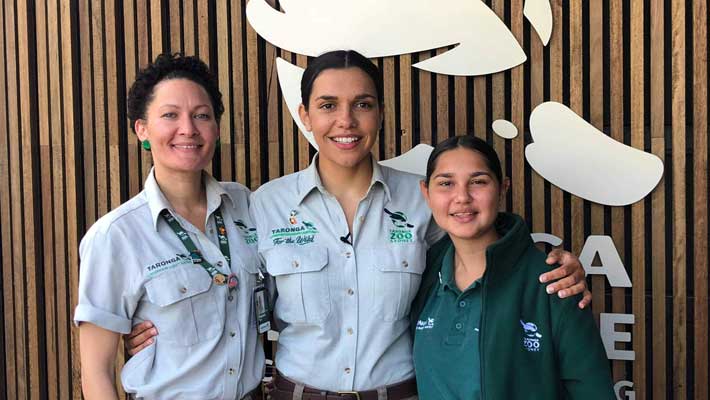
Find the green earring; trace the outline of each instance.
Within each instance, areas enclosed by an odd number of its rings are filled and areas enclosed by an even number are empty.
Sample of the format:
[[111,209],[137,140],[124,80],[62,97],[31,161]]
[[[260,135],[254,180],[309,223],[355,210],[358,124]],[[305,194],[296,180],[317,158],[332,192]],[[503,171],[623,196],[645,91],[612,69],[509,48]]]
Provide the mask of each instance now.
[[216,146],[218,149],[221,145],[221,141],[219,137],[216,142]]
[[151,146],[149,140],[146,140],[142,141],[142,146],[144,150],[149,151],[151,150]]

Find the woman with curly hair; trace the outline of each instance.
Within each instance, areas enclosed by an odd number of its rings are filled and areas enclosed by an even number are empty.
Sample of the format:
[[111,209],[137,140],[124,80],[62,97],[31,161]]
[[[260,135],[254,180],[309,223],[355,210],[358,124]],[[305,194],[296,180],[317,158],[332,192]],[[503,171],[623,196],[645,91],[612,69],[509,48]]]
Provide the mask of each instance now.
[[79,327],[83,390],[87,399],[117,399],[113,371],[120,336],[142,321],[152,321],[161,334],[150,341],[145,349],[128,361],[120,374],[125,391],[138,398],[153,399],[261,399],[259,383],[263,374],[264,356],[251,313],[253,289],[261,278],[248,209],[249,190],[238,183],[220,183],[203,170],[212,159],[219,140],[219,120],[224,110],[216,80],[205,64],[196,57],[162,54],[138,75],[128,93],[128,118],[144,149],[151,152],[154,164],[139,194],[98,220],[89,230],[81,242],[79,300],[73,320]]

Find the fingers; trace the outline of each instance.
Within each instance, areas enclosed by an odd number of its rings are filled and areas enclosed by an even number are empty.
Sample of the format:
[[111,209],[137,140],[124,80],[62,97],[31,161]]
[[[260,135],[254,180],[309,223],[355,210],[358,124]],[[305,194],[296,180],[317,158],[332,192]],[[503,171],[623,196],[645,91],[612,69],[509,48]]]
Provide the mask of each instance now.
[[[553,270],[540,275],[540,282],[543,283],[554,281],[569,276],[568,266],[562,265]],[[557,290],[550,292],[548,289],[548,293],[553,293]],[[576,277],[574,282],[572,284],[576,283]],[[571,285],[567,284],[567,285],[563,287],[570,286]]]
[[579,309],[583,309],[591,303],[592,298],[592,294],[587,288],[584,292],[584,294],[583,299],[578,303]]
[[145,321],[135,326],[132,330],[130,334],[124,336],[125,347],[130,355],[133,356],[146,347],[152,344],[154,341],[153,337],[159,333],[150,321]]
[[126,342],[127,350],[130,356],[134,356],[135,355],[153,343],[154,339],[150,338],[140,344],[136,347],[133,347]]
[[139,335],[143,333],[147,330],[153,327],[153,325],[151,321],[144,321],[134,326],[133,325],[131,332],[128,334],[124,335],[124,340],[127,340]]

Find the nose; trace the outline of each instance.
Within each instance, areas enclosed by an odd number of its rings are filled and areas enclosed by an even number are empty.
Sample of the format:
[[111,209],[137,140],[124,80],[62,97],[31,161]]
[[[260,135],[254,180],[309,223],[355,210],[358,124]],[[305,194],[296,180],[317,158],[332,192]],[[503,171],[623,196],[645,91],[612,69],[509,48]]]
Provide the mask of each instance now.
[[456,189],[455,190],[455,198],[456,202],[461,203],[467,203],[471,202],[473,198],[472,193],[469,191],[469,187],[466,185],[457,185]]
[[353,110],[349,107],[343,107],[338,114],[338,120],[337,120],[339,128],[353,128],[356,124],[356,120],[354,117]]
[[194,120],[190,114],[185,114],[180,117],[179,124],[179,134],[187,136],[196,136],[200,134],[196,127]]

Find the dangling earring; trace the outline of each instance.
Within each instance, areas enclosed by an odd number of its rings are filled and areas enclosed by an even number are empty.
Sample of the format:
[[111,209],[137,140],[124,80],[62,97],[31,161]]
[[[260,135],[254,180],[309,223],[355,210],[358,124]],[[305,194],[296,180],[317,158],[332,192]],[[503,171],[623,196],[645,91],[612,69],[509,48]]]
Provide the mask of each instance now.
[[149,151],[151,150],[151,146],[149,140],[146,140],[142,141],[142,146],[144,150]]
[[221,141],[219,137],[216,141],[216,146],[218,149],[221,145]]

